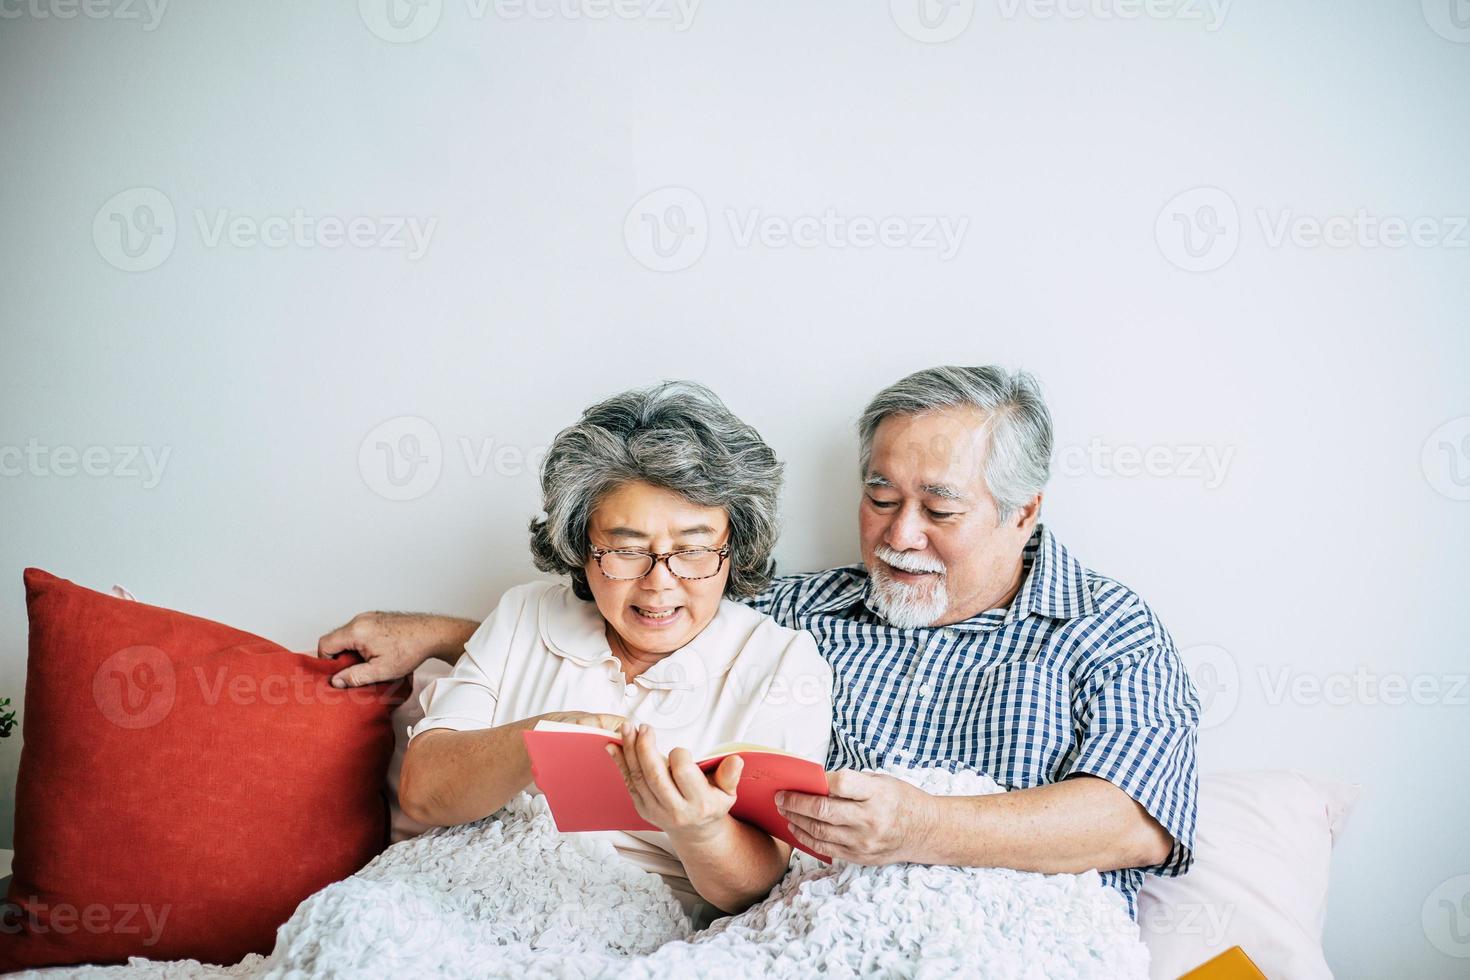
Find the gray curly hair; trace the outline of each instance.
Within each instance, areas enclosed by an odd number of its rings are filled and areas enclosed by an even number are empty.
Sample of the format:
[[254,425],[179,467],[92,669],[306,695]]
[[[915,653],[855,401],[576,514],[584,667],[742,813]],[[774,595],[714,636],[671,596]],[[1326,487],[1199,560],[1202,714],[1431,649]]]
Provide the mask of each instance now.
[[591,514],[603,495],[629,482],[644,482],[673,492],[698,505],[724,508],[730,523],[730,573],[724,595],[743,598],[761,593],[775,570],[772,553],[779,532],[778,503],[784,466],[754,428],[737,418],[709,388],[693,382],[673,381],[617,394],[586,409],[578,423],[561,431],[553,440],[540,472],[544,515],[530,523],[532,557],[538,570],[570,576],[575,595],[584,600],[592,600],[584,566],[590,550],[588,536]]

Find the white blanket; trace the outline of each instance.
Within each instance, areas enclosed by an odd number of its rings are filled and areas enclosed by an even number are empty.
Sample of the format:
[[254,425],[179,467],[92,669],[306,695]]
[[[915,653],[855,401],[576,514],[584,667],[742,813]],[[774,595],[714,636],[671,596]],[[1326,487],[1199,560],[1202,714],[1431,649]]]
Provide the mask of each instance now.
[[[497,814],[471,825],[436,830],[391,847],[360,872],[309,897],[279,931],[274,952],[228,967],[132,960],[128,966],[70,971],[71,976],[106,978],[273,978],[392,976],[564,978],[807,977],[982,975],[1001,978],[1147,978],[1148,954],[1119,896],[1094,873],[1057,875],[902,864],[876,868],[840,863],[827,867],[804,856],[766,900],[697,934],[663,880],[620,859],[610,844],[594,835],[558,835],[543,798],[522,795]],[[937,793],[976,795],[1001,791],[985,776],[923,769],[894,773]]]

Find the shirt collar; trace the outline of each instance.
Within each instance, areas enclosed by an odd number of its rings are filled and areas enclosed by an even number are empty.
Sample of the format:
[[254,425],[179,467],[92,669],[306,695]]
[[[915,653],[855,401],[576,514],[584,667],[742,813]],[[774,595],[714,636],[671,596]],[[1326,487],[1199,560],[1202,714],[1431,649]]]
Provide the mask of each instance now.
[[[728,672],[742,645],[742,637],[732,609],[738,612],[742,607],[723,599],[719,609],[709,624],[685,646],[659,661],[634,678],[633,683],[649,689],[687,691],[702,687],[709,681]],[[538,626],[542,641],[555,654],[584,667],[605,663],[611,664],[610,672],[621,671],[621,665],[610,649],[605,632],[606,624],[594,602],[578,599],[569,587],[559,586],[548,591],[539,605]]]
[[[968,619],[947,626],[958,629],[992,628],[1002,622],[1017,622],[1032,614],[1057,619],[1070,619],[1094,614],[1095,607],[1086,583],[1086,569],[1045,526],[1039,524],[1024,548],[1022,557],[1024,574],[1021,586],[1008,608],[983,611]],[[851,608],[859,603],[881,621],[883,617],[869,605],[871,581],[863,565],[849,566],[854,572],[852,583],[811,608],[813,612],[831,612]]]
[[1086,570],[1048,529],[1039,524],[1023,551],[1023,563],[1028,569],[1020,589],[1009,610],[1007,621],[1018,620],[1032,613],[1057,619],[1071,619],[1094,614],[1095,609],[1091,594],[1086,585]]

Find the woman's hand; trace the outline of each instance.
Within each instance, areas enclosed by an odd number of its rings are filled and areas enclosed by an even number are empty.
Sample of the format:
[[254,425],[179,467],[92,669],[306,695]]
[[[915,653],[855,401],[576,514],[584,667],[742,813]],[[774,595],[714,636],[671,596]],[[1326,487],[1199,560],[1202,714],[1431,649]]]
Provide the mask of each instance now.
[[625,717],[613,714],[591,713],[579,711],[561,711],[545,713],[536,717],[536,721],[549,721],[604,729],[615,733],[628,722]]
[[618,764],[639,814],[678,841],[696,843],[713,837],[725,828],[744,762],[737,755],[724,759],[710,778],[694,764],[692,754],[685,748],[676,748],[667,759],[658,752],[654,734],[647,724],[635,727],[625,722],[621,729],[622,746],[608,745],[608,752]]

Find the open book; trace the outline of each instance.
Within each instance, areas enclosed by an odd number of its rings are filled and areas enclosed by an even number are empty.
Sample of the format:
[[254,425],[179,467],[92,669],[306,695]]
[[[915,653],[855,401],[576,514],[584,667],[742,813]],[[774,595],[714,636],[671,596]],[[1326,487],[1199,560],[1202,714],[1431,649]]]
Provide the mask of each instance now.
[[[616,733],[593,727],[543,721],[523,734],[536,784],[546,797],[560,832],[621,830],[626,831],[658,831],[655,827],[638,814],[616,762],[606,752],[605,745],[622,741]],[[830,859],[797,843],[774,803],[775,792],[786,790],[825,796],[829,792],[823,766],[783,750],[745,743],[726,743],[695,757],[696,765],[708,775],[728,756],[739,755],[744,761],[731,816],[756,826],[772,836],[825,861]]]

